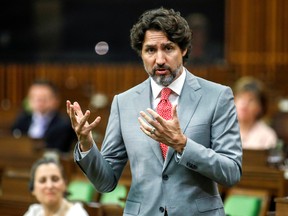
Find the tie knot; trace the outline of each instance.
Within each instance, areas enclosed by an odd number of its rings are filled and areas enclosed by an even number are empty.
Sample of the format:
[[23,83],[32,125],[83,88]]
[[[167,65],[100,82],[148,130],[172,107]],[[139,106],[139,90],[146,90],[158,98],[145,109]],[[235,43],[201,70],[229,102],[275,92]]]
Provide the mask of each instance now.
[[171,89],[169,88],[163,88],[161,92],[161,100],[164,100],[162,99],[167,100],[168,100],[168,98],[171,93]]

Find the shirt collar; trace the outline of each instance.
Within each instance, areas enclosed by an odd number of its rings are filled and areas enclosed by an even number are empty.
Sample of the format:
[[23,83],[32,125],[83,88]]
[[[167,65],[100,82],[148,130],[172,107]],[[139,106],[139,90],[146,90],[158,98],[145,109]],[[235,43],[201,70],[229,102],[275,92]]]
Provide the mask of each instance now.
[[[183,67],[183,71],[181,75],[168,86],[167,87],[169,88],[175,93],[179,96],[181,92],[185,81],[186,73],[186,68]],[[161,91],[164,87],[165,86],[159,85],[151,78],[151,85],[153,96],[154,101],[159,95]]]
[[40,120],[46,121],[50,121],[53,117],[55,114],[54,112],[46,113],[47,114],[42,114],[38,112],[34,112],[32,115],[32,117],[35,121],[36,120],[42,121]]

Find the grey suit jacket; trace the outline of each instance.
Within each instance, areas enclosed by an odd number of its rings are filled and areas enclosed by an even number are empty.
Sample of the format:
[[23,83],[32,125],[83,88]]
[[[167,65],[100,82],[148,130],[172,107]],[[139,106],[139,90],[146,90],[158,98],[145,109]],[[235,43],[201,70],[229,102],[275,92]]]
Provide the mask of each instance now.
[[192,215],[211,216],[224,216],[223,204],[218,191],[217,183],[226,186],[232,186],[240,180],[241,175],[242,151],[237,118],[233,95],[230,88],[222,85],[211,82],[195,76],[187,71],[186,79],[178,103],[178,115],[182,130],[187,137],[187,144],[180,160],[176,157],[176,152],[169,147],[166,160],[163,161],[158,143],[144,134],[141,130],[137,119],[141,110],[145,111],[151,104],[151,88],[149,79],[135,87],[125,92],[115,96],[113,102],[105,136],[100,153],[95,144],[88,154],[82,160],[77,147],[74,154],[75,160],[99,192],[109,192],[115,188],[128,159],[130,163],[132,178],[132,183],[125,206],[124,215],[129,216],[133,215],[150,216],[164,215],[163,209],[167,209],[168,216],[188,216]]

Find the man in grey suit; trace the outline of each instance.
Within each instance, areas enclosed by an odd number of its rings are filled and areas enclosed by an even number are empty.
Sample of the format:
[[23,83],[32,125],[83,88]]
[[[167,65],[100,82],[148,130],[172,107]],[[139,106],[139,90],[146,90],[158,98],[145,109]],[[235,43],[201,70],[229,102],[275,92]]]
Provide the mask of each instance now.
[[[147,11],[141,16],[136,24],[131,29],[131,44],[141,57],[146,71],[149,77],[146,81],[114,97],[104,140],[100,152],[92,138],[91,132],[99,123],[101,119],[99,115],[92,123],[88,123],[90,111],[82,112],[80,105],[76,102],[67,101],[67,111],[79,141],[76,146],[74,156],[77,163],[99,192],[108,192],[114,189],[128,160],[130,161],[132,180],[123,215],[128,216],[136,215],[147,216],[167,215],[172,216],[217,216],[225,216],[222,200],[219,194],[217,184],[232,186],[240,180],[241,174],[242,151],[237,118],[232,91],[229,87],[214,83],[195,76],[188,71],[183,65],[191,49],[191,32],[187,23],[180,14],[172,9],[159,8]],[[168,100],[172,107],[170,118],[165,118],[155,111],[160,100],[160,92],[167,87],[171,90]],[[160,147],[160,143],[164,143],[168,150],[163,157]]]

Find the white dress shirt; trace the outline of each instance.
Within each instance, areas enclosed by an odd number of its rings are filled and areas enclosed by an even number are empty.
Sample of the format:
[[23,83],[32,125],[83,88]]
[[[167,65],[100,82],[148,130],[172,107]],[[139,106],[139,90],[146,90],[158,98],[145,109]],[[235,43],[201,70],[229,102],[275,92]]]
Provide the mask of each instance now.
[[47,128],[49,124],[52,119],[52,116],[50,115],[43,115],[39,113],[34,113],[32,116],[32,122],[29,128],[28,133],[29,137],[37,139],[39,139],[43,138]]
[[[169,96],[169,100],[173,106],[178,104],[179,97],[181,93],[184,83],[186,75],[186,70],[184,67],[181,75],[167,87],[171,89],[171,95]],[[152,101],[153,108],[155,111],[158,104],[160,101],[160,93],[164,87],[165,86],[158,85],[153,79],[149,79],[151,80],[152,96],[153,96]]]

